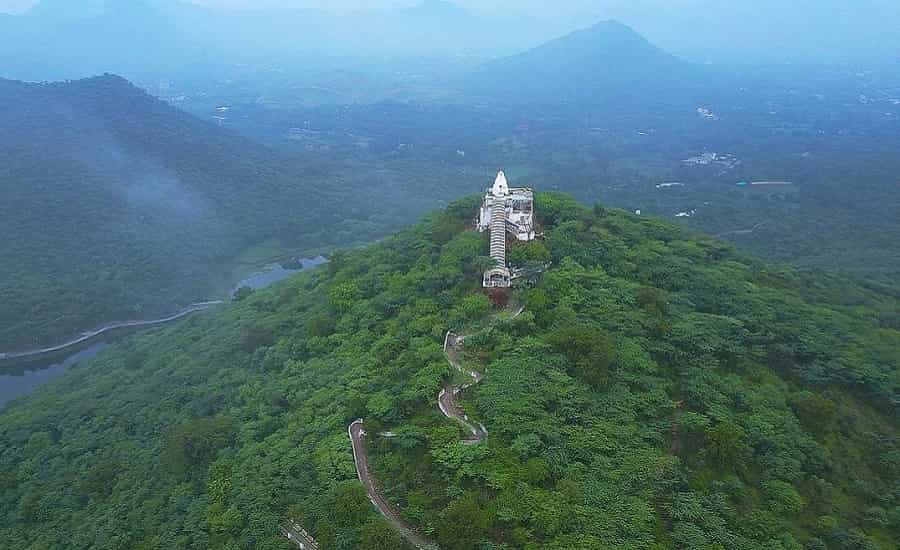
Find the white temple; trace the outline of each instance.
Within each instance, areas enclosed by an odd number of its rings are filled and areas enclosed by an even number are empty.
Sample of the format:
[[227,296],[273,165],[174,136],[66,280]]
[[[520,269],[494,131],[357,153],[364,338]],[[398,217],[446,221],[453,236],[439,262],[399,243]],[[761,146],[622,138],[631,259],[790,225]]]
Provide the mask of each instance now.
[[534,207],[533,190],[529,188],[510,188],[504,172],[500,170],[494,184],[487,192],[480,210],[478,228],[480,232],[490,231],[490,255],[496,262],[496,266],[484,273],[483,284],[484,288],[507,288],[511,286],[511,274],[506,261],[506,252],[507,234],[519,241],[530,241],[535,238],[534,223]]

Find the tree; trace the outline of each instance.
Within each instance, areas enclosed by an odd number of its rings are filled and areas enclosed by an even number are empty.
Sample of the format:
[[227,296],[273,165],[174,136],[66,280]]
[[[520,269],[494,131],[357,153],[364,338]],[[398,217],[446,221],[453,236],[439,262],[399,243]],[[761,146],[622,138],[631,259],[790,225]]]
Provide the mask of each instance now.
[[91,498],[96,498],[103,497],[109,494],[113,489],[117,478],[122,469],[121,465],[116,461],[110,460],[106,460],[93,465],[78,483],[78,487],[81,493]]
[[324,337],[329,336],[334,333],[335,327],[335,321],[334,316],[322,313],[314,316],[307,322],[307,332],[309,336],[320,337]]
[[254,290],[251,287],[243,286],[236,291],[233,296],[233,300],[239,302],[244,300],[253,294]]
[[261,347],[268,346],[275,342],[275,335],[271,330],[265,327],[256,325],[242,327],[240,335],[240,346],[243,351],[247,353],[251,353]]
[[356,480],[343,482],[333,487],[326,497],[327,507],[332,523],[340,528],[362,525],[368,519],[370,512],[370,504],[364,487]]
[[745,440],[745,433],[738,425],[725,421],[707,430],[706,435],[707,444],[706,449],[707,455],[719,466],[723,468],[736,468],[741,466],[742,460],[748,450]]
[[347,281],[342,283],[336,284],[329,289],[328,294],[330,301],[336,309],[342,312],[349,311],[351,307],[361,299],[361,293],[356,283],[351,281]]
[[666,292],[657,288],[651,287],[641,287],[638,291],[636,298],[638,305],[649,314],[658,318],[663,318],[666,314],[668,306],[667,302],[668,300]]
[[549,340],[568,360],[570,374],[593,386],[599,386],[606,380],[608,369],[615,359],[615,346],[611,338],[604,332],[593,327],[581,325],[562,329],[551,335]]
[[491,308],[491,303],[487,296],[483,294],[472,294],[464,298],[459,308],[459,312],[465,321],[472,322],[480,319],[489,313]]
[[763,483],[763,490],[768,500],[768,506],[773,512],[783,514],[794,514],[800,512],[805,505],[804,500],[793,486],[789,483],[777,480],[774,480]]
[[482,274],[486,271],[491,269],[497,267],[497,260],[489,256],[477,256],[470,261],[467,265],[466,273],[470,275]]
[[409,548],[397,531],[383,519],[379,519],[368,522],[363,528],[362,535],[362,548],[366,548],[378,550],[405,550]]
[[807,428],[816,432],[821,432],[826,431],[833,424],[836,413],[836,406],[834,402],[816,393],[809,391],[802,391],[792,397],[789,404],[794,412],[803,424]]
[[510,264],[516,266],[524,266],[530,264],[542,264],[550,261],[551,257],[550,251],[542,241],[532,241],[525,244],[519,244],[511,247],[508,251],[508,259]]
[[437,533],[442,546],[454,550],[466,550],[478,547],[479,543],[484,539],[493,522],[493,516],[480,505],[474,494],[467,494],[448,505],[444,511],[440,522],[437,527]]
[[231,445],[233,441],[236,431],[234,420],[228,417],[221,416],[212,418],[202,418],[188,421],[180,425],[170,432],[166,439],[165,447],[163,452],[164,458],[176,472],[185,473],[204,466],[213,460],[218,451]]

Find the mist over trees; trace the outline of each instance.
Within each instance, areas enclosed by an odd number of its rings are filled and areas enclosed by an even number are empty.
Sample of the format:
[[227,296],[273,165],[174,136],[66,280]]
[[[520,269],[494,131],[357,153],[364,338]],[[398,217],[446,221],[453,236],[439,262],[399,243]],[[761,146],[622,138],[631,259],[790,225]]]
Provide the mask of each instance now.
[[187,304],[227,295],[243,270],[253,270],[291,252],[313,254],[335,244],[347,245],[377,236],[400,225],[404,217],[363,211],[378,189],[371,187],[368,195],[352,184],[353,194],[342,193],[323,163],[299,162],[252,141],[199,120],[148,95],[121,78],[109,75],[70,83],[36,84],[0,80],[0,124],[7,130],[0,135],[0,194],[0,232],[7,236],[0,244],[0,292],[5,306],[0,311],[0,352],[35,349],[114,320],[137,320],[168,315]]

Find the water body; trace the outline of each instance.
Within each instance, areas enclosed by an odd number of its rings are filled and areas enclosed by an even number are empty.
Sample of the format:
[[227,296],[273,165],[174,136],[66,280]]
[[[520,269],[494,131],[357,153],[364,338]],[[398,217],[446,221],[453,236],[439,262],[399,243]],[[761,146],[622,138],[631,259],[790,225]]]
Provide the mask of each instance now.
[[[110,345],[106,341],[95,343],[72,354],[62,360],[56,360],[51,364],[39,363],[25,367],[20,371],[8,372],[0,371],[0,411],[8,403],[17,397],[31,393],[36,388],[63,374],[70,367],[80,362],[91,358]],[[249,287],[255,290],[263,289],[287,278],[296,273],[317,267],[328,262],[326,258],[321,256],[314,258],[305,258],[297,260],[288,269],[278,264],[271,265],[243,280],[238,283],[234,290],[244,287]],[[103,338],[109,338],[109,334],[104,334]],[[294,264],[300,268],[293,268]]]
[[232,294],[241,288],[248,287],[255,290],[263,289],[283,280],[296,273],[317,267],[329,261],[324,256],[319,256],[315,258],[304,258],[294,262],[300,268],[286,267],[280,264],[271,264],[260,271],[239,282],[233,290]]
[[92,358],[109,345],[105,342],[98,342],[87,348],[83,349],[59,362],[47,366],[43,365],[33,367],[34,370],[26,370],[13,374],[0,374],[0,410],[9,402],[17,397],[30,393],[36,388],[61,375],[72,366],[82,361]]

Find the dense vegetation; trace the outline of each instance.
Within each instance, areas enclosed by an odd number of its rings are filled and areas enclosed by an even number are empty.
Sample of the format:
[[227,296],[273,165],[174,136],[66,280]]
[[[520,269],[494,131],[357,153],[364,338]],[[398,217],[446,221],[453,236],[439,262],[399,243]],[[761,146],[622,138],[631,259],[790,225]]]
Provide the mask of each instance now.
[[[118,77],[108,76],[56,84],[31,84],[0,80],[0,232],[5,236],[0,245],[0,352],[32,347],[40,343],[58,341],[106,321],[138,319],[172,313],[179,306],[226,293],[239,278],[234,268],[250,269],[289,251],[308,252],[374,238],[404,220],[393,205],[371,212],[377,191],[336,170],[325,171],[321,163],[291,161],[256,143],[202,121],[153,98]],[[354,193],[346,192],[345,183],[354,181]]]
[[[537,198],[546,240],[510,254],[519,263],[552,259],[552,268],[513,295],[527,310],[519,318],[495,317],[477,282],[487,247],[485,236],[463,230],[478,202],[466,200],[379,244],[335,257],[329,266],[248,296],[221,311],[125,341],[0,414],[0,541],[8,548],[290,548],[275,535],[278,522],[292,516],[309,529],[325,549],[404,548],[401,540],[371,508],[356,477],[346,429],[351,420],[365,417],[374,472],[410,521],[444,548],[694,548],[893,549],[900,535],[900,449],[896,431],[900,386],[900,329],[897,292],[878,294],[843,279],[765,265],[718,241],[692,235],[673,225],[601,206],[588,210],[562,194]],[[465,362],[488,376],[464,395],[463,404],[491,433],[483,446],[463,446],[458,428],[439,415],[434,401],[443,379],[453,375],[441,351],[442,334],[450,328],[467,332]],[[396,431],[396,439],[377,436],[382,430]]]

